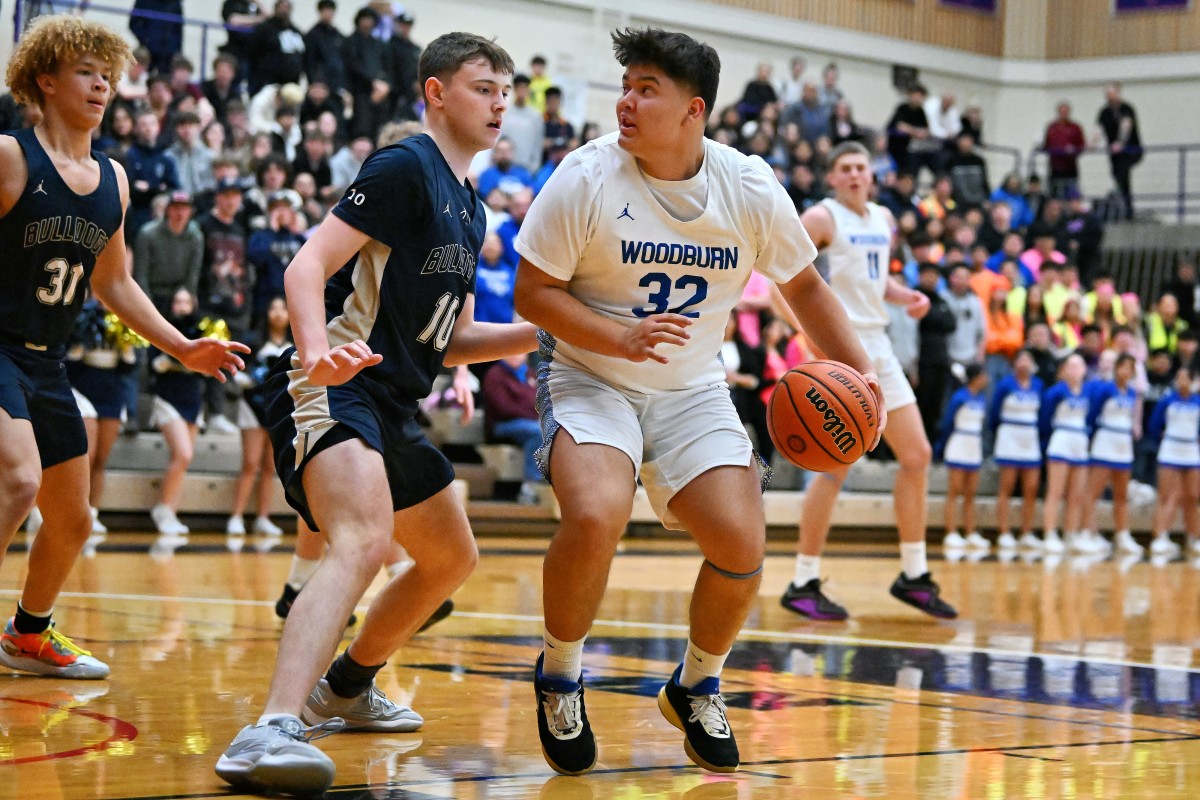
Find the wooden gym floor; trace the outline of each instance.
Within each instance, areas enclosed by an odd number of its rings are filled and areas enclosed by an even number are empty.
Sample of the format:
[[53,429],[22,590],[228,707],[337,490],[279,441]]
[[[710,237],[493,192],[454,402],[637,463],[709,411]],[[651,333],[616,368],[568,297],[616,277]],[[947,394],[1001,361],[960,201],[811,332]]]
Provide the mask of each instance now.
[[[561,800],[771,798],[1195,798],[1200,796],[1200,667],[1194,657],[1200,638],[1200,570],[1186,563],[1123,567],[1115,563],[934,562],[935,575],[964,616],[953,624],[932,621],[890,599],[886,591],[898,568],[893,546],[835,546],[824,564],[831,594],[849,607],[853,620],[844,624],[811,624],[779,608],[777,599],[793,568],[785,543],[773,543],[759,604],[729,662],[722,684],[742,750],[743,771],[729,777],[706,774],[686,760],[679,733],[661,718],[652,698],[683,652],[688,596],[700,559],[686,543],[630,539],[615,562],[609,592],[586,650],[589,713],[601,745],[599,768],[585,778],[557,778],[543,761],[537,741],[530,673],[540,639],[540,567],[545,540],[486,538],[478,571],[455,597],[458,613],[405,646],[379,676],[388,696],[416,707],[427,719],[423,732],[390,736],[341,734],[320,741],[339,767],[331,798],[555,798]],[[0,800],[235,798],[213,774],[214,761],[238,729],[260,713],[280,626],[272,611],[290,562],[289,539],[269,552],[225,550],[223,536],[195,536],[181,552],[147,554],[147,535],[112,535],[96,556],[80,560],[57,610],[61,628],[114,667],[108,682],[74,682],[0,674]],[[25,553],[16,546],[0,570],[0,604],[8,614],[24,567]]]

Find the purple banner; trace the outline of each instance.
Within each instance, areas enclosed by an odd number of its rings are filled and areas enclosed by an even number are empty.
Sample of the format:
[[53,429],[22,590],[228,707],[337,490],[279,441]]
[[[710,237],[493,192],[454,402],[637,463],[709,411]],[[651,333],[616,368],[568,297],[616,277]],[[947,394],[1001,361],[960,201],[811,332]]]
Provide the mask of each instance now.
[[941,0],[941,4],[988,13],[995,13],[997,6],[997,0]]
[[1115,11],[1119,12],[1132,11],[1159,10],[1176,10],[1187,9],[1190,5],[1190,0],[1115,0]]

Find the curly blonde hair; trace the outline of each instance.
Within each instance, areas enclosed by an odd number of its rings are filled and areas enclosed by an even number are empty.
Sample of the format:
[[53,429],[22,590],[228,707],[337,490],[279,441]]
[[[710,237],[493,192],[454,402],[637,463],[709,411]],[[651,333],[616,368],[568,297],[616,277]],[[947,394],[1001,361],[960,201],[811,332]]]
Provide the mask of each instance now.
[[120,35],[102,24],[66,14],[41,16],[24,32],[7,66],[6,81],[14,98],[20,103],[43,106],[44,96],[37,82],[38,75],[55,73],[63,65],[90,54],[105,62],[111,70],[110,81],[113,88],[120,79],[131,57],[130,47]]

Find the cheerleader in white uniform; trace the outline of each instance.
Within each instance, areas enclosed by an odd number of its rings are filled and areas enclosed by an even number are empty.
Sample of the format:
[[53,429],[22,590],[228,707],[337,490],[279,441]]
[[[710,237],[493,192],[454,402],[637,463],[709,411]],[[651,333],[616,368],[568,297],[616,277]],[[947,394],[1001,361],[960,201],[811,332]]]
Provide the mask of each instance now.
[[1134,442],[1140,432],[1136,430],[1135,420],[1139,417],[1137,395],[1132,384],[1136,371],[1136,361],[1132,355],[1120,354],[1115,361],[1112,380],[1095,380],[1088,385],[1089,405],[1088,424],[1094,432],[1091,440],[1088,488],[1082,510],[1082,526],[1073,547],[1080,552],[1105,553],[1110,550],[1110,545],[1096,533],[1095,522],[1096,507],[1106,487],[1111,486],[1115,536],[1113,543],[1124,552],[1133,555],[1141,555],[1144,549],[1134,541],[1129,529],[1128,488],[1134,457]]
[[[989,377],[980,364],[969,364],[966,369],[966,384],[952,395],[941,424],[940,435],[934,452],[946,465],[949,479],[944,511],[946,535],[943,540],[943,547],[950,549],[969,547],[986,551],[991,546],[975,527],[975,497],[983,458],[982,435],[986,411],[985,391]],[[969,532],[966,538],[959,532],[956,523],[958,501],[961,496],[963,529]]]
[[1200,498],[1200,399],[1193,390],[1194,374],[1186,365],[1177,371],[1173,390],[1159,400],[1149,423],[1148,434],[1160,440],[1157,453],[1158,501],[1153,520],[1155,538],[1151,545],[1152,555],[1170,557],[1179,554],[1179,547],[1169,539],[1170,528],[1177,510],[1181,505],[1190,548],[1193,554],[1200,555],[1200,514],[1197,509]]
[[[997,543],[1001,550],[1011,550],[1019,546],[1041,550],[1042,542],[1033,530],[1042,459],[1041,444],[1039,440],[1038,423],[1043,384],[1036,375],[1037,365],[1031,352],[1025,348],[1015,355],[1012,373],[1000,380],[995,389],[989,414],[989,426],[994,432],[994,459],[1000,471],[996,510],[997,528],[1000,534]],[[1010,500],[1019,478],[1023,500],[1021,515],[1021,536],[1019,541],[1009,528]]]
[[1047,466],[1047,486],[1043,509],[1044,549],[1049,553],[1063,553],[1065,546],[1058,532],[1059,509],[1065,498],[1066,507],[1063,519],[1067,531],[1077,531],[1086,492],[1087,468],[1089,462],[1088,399],[1084,392],[1086,365],[1081,355],[1072,354],[1063,361],[1059,369],[1059,381],[1046,392],[1039,411],[1039,424]]

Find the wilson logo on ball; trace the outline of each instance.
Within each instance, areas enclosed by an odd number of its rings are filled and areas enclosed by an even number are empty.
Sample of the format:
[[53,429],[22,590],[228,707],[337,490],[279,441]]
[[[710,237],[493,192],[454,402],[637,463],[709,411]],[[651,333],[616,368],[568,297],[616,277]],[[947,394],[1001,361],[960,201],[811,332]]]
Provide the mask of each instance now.
[[860,406],[864,415],[867,426],[874,429],[877,425],[872,407],[875,398],[873,397],[869,401],[856,384],[854,380],[842,372],[834,370],[829,370],[828,374],[830,378],[845,386]]
[[814,408],[825,419],[821,429],[830,434],[834,446],[844,455],[859,442],[851,433],[846,430],[846,425],[842,418],[829,404],[820,392],[811,386],[806,392],[805,397]]

